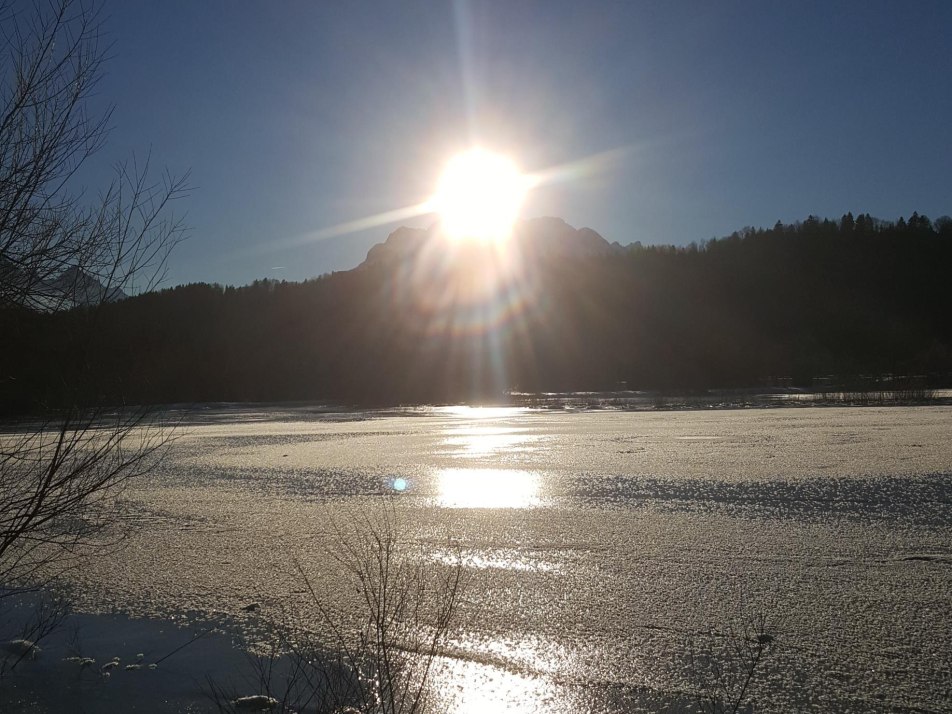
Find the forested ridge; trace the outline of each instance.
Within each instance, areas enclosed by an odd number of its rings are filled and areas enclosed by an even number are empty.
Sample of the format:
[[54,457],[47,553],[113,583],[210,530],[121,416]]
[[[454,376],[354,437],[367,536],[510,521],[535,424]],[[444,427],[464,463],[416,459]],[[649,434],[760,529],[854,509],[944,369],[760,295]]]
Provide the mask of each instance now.
[[8,413],[34,411],[76,402],[153,404],[174,402],[312,400],[375,404],[439,402],[496,399],[508,390],[551,391],[630,389],[679,390],[752,386],[780,376],[807,387],[816,376],[829,375],[845,380],[884,374],[916,376],[937,387],[948,381],[952,368],[952,218],[932,220],[916,215],[890,223],[848,214],[836,221],[811,218],[795,224],[742,230],[727,237],[685,247],[614,245],[609,252],[576,254],[538,252],[497,296],[481,302],[430,299],[481,268],[471,260],[420,275],[388,260],[370,260],[355,270],[334,273],[301,283],[263,281],[237,288],[204,283],[181,286],[98,306],[53,314],[10,308],[0,311],[5,346],[2,357],[2,409]]

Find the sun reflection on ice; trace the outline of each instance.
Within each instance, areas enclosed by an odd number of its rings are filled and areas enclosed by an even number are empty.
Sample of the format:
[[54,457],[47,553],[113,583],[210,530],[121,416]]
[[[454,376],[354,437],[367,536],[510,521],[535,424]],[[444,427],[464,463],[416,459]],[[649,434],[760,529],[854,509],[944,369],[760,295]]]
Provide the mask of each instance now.
[[529,714],[533,712],[556,712],[568,714],[571,709],[554,706],[555,693],[546,677],[517,674],[479,663],[456,660],[443,669],[436,678],[436,689],[439,693],[439,711],[451,712],[451,714]]
[[479,457],[504,452],[526,451],[530,448],[528,443],[539,440],[538,436],[525,434],[519,429],[476,426],[467,428],[453,429],[447,432],[448,436],[444,441],[445,445],[458,448],[454,455],[466,457]]
[[455,406],[445,408],[445,413],[468,420],[460,425],[453,425],[446,429],[443,444],[452,448],[453,455],[466,458],[480,457],[530,451],[535,448],[534,443],[540,440],[540,435],[527,433],[527,429],[522,426],[513,426],[508,419],[519,415],[526,411],[524,408]]
[[[457,702],[453,705],[443,710],[457,714],[526,714],[530,712],[540,711],[542,702],[545,698],[546,683],[535,677],[526,677],[497,672],[479,677],[457,680]],[[546,706],[546,711],[553,711]]]
[[437,474],[437,481],[439,492],[439,505],[451,508],[528,508],[540,505],[540,475],[535,472],[512,469],[475,469],[452,468],[440,470]]
[[465,642],[458,643],[470,654],[461,658],[449,658],[434,673],[435,690],[438,694],[438,710],[456,714],[528,714],[532,712],[551,714],[567,714],[578,711],[579,704],[568,690],[554,684],[551,676],[571,666],[571,659],[564,650],[548,652],[541,642],[505,640],[493,640],[485,643]]
[[476,570],[488,570],[493,569],[543,573],[560,573],[563,569],[562,564],[554,560],[543,558],[534,553],[526,553],[516,549],[486,549],[475,552],[467,550],[461,561],[459,552],[435,548],[429,552],[429,559],[434,562],[452,567],[461,562],[464,567]]
[[454,416],[472,419],[504,419],[519,416],[530,411],[527,407],[490,407],[459,405],[454,406],[440,407],[434,410],[438,413],[443,413]]

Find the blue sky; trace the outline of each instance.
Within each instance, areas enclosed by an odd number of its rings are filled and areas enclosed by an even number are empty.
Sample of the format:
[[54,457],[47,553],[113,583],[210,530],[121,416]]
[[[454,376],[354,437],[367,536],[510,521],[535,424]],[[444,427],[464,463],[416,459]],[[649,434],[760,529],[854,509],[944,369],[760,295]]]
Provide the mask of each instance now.
[[[104,24],[114,47],[96,101],[116,103],[110,142],[83,174],[94,185],[110,163],[151,150],[154,163],[180,173],[190,168],[195,189],[186,204],[192,237],[173,254],[167,284],[202,281],[243,284],[261,276],[297,280],[356,266],[397,224],[318,241],[306,237],[319,229],[422,201],[432,190],[444,160],[472,143],[511,154],[523,169],[534,171],[617,150],[564,181],[535,189],[524,207],[523,216],[554,215],[598,231],[610,241],[683,244],[729,233],[744,226],[862,211],[890,219],[916,211],[933,217],[952,212],[952,3],[948,2],[498,2],[279,2],[106,0]],[[403,223],[426,226],[431,220],[423,216]]]

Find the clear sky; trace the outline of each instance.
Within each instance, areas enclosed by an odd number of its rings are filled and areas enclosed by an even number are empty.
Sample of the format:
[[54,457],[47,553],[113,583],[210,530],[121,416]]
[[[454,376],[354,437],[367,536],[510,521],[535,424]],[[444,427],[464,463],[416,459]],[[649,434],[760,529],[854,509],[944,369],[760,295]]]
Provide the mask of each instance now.
[[[562,181],[537,188],[524,206],[523,216],[553,215],[596,230],[610,241],[681,244],[727,234],[743,226],[862,212],[893,219],[916,210],[933,218],[952,211],[952,1],[851,2],[476,2],[445,0],[439,2],[106,0],[104,25],[114,45],[97,100],[116,103],[110,142],[84,175],[93,183],[109,163],[150,149],[157,164],[178,172],[191,168],[195,190],[186,204],[192,235],[173,255],[167,284],[202,281],[243,284],[260,277],[299,280],[355,265],[400,222],[322,240],[308,239],[323,228],[420,202],[430,195],[444,160],[474,142],[511,155],[524,170],[534,171],[586,159]],[[421,216],[403,223],[425,227],[431,220]]]

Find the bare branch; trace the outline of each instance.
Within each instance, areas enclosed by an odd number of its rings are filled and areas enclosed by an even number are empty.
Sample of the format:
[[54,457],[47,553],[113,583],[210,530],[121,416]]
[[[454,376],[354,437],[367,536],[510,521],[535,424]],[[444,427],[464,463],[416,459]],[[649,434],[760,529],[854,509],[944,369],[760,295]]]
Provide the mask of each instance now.
[[113,300],[131,291],[150,290],[163,278],[167,255],[185,235],[183,220],[171,213],[171,203],[188,193],[188,175],[177,177],[166,172],[158,182],[149,178],[150,156],[143,162],[117,165],[115,181],[90,206],[70,190],[76,172],[106,141],[112,108],[93,115],[87,105],[100,78],[107,51],[97,7],[69,0],[48,5],[39,2],[29,17],[11,12],[10,27],[0,41],[10,60],[0,72],[0,306],[17,305],[48,311]]

